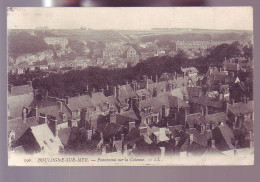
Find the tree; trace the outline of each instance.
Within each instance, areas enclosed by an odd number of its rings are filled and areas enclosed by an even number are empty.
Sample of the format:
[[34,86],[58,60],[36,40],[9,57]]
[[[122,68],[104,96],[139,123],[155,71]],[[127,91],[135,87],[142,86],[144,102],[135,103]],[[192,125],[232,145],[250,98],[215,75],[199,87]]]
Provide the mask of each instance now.
[[69,47],[75,52],[79,55],[82,55],[80,56],[84,55],[84,52],[86,47],[84,43],[80,41],[69,39],[68,46]]
[[12,32],[8,37],[8,50],[9,56],[15,59],[20,56],[27,53],[34,53],[46,50],[48,49],[48,46],[44,41],[42,37],[32,35],[27,32],[23,31],[21,32]]

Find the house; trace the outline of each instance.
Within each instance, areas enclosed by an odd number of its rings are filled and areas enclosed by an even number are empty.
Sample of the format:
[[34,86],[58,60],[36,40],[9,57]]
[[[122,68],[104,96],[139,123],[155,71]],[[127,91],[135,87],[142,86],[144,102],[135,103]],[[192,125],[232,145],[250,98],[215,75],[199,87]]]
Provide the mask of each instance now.
[[16,146],[23,146],[24,149],[26,153],[39,153],[58,154],[63,148],[63,146],[58,136],[53,133],[47,124],[47,123],[39,125],[35,126],[32,126],[25,131],[25,132],[15,143]]
[[227,125],[223,123],[216,128],[212,130],[213,137],[215,141],[216,150],[217,148],[220,151],[225,151],[235,149],[236,144],[236,140],[234,136],[234,134],[231,128]]
[[254,102],[252,101],[247,101],[246,98],[244,102],[239,102],[237,103],[227,104],[226,110],[227,108],[227,114],[232,123],[233,129],[238,129],[242,127],[247,125],[247,122],[249,122],[252,120],[254,120]]
[[45,37],[44,40],[48,45],[60,45],[64,50],[65,48],[68,44],[68,39],[64,37]]
[[8,102],[8,118],[16,118],[21,117],[23,116],[23,112],[25,112],[24,116],[25,115],[27,115],[28,109],[26,111],[26,107],[27,109],[33,101],[36,94],[36,90],[33,89],[31,83],[31,81],[29,85],[14,86],[10,85],[8,87],[8,98],[7,96]]
[[193,113],[202,112],[204,116],[205,115],[220,112],[223,110],[223,105],[222,101],[221,101],[217,99],[213,99],[207,96],[203,96],[199,97],[194,97],[189,99],[189,101],[191,108],[191,113]]
[[182,71],[184,76],[192,77],[196,77],[198,73],[198,70],[194,67],[191,67],[187,68],[181,68],[181,72]]

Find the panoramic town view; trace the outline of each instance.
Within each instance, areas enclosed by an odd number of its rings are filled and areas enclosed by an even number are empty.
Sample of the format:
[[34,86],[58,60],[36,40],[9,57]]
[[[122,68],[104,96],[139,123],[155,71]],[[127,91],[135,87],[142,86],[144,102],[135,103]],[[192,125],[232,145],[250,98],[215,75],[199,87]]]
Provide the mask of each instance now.
[[93,29],[82,23],[78,28],[68,29],[51,28],[46,24],[32,28],[8,28],[8,146],[10,155],[23,154],[27,155],[44,154],[49,156],[56,155],[114,156],[118,157],[126,156],[136,161],[141,156],[174,157],[178,158],[217,156],[221,157],[248,156],[254,156],[254,130],[253,126],[254,116],[253,85],[253,30],[227,30],[196,28],[152,28],[144,30],[122,29]]

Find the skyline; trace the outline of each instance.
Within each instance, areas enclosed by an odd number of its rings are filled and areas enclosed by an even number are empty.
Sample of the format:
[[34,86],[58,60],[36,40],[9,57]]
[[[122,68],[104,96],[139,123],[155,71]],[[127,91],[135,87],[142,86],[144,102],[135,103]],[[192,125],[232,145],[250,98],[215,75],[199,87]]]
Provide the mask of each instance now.
[[14,11],[8,11],[7,24],[7,29],[33,29],[37,27],[47,26],[51,29],[78,29],[82,26],[88,28],[102,30],[108,29],[125,30],[149,30],[155,28],[167,28],[172,29],[176,28],[222,30],[253,30],[253,9],[250,7],[187,7],[183,8],[177,7],[145,8],[141,7],[135,8],[105,8],[106,12],[103,8],[91,7],[93,8],[12,8]]

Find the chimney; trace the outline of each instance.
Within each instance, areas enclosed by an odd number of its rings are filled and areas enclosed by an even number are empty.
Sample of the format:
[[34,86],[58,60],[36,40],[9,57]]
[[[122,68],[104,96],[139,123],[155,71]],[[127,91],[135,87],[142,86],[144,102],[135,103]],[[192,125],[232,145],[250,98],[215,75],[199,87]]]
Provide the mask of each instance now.
[[88,130],[86,131],[87,133],[87,140],[91,140],[92,136],[92,130]]
[[102,147],[102,155],[106,155],[106,146],[104,144]]
[[67,102],[69,102],[69,98],[71,97],[67,96],[65,98],[65,105],[66,105],[70,104]]
[[135,128],[135,122],[129,122],[129,132],[133,129],[131,128]]
[[32,81],[30,80],[29,79],[28,83],[31,88],[32,86]]
[[225,110],[226,114],[228,114],[229,107],[229,103],[228,102],[224,102],[226,103],[226,112]]
[[253,138],[253,134],[251,130],[249,134],[250,144],[250,148],[251,150],[254,146]]
[[110,111],[109,116],[109,122],[112,123],[116,123],[116,116],[115,111]]
[[61,113],[63,109],[63,105],[62,101],[58,101],[59,105],[59,110]]
[[90,126],[88,124],[88,115],[86,107],[85,109],[82,109],[80,113],[80,117],[81,127],[84,127],[84,129],[89,129]]
[[127,152],[128,148],[126,143],[125,145],[124,143],[123,148],[124,146],[123,151],[123,155],[127,156]]
[[113,88],[113,93],[115,98],[117,98],[117,87],[115,85]]
[[175,146],[179,145],[178,144],[181,139],[180,137],[175,137]]
[[124,134],[121,134],[121,141],[124,142]]
[[201,134],[204,134],[204,125],[201,124],[200,126],[201,130]]
[[93,91],[91,92],[95,93],[96,91],[95,87],[93,87]]
[[208,115],[208,106],[206,106],[205,109],[205,115]]
[[158,83],[158,74],[156,74],[156,83]]
[[35,107],[31,108],[31,113],[33,117],[34,115],[36,119],[38,115],[38,109],[35,105]]
[[215,149],[216,149],[215,142],[215,140],[211,140],[211,147]]
[[190,134],[190,146],[194,140],[194,135],[192,134]]
[[100,90],[104,95],[104,89],[102,89],[104,88],[100,89]]
[[49,126],[51,130],[55,137],[58,136],[58,132],[57,123],[58,123],[56,117],[52,116],[50,116],[49,119],[50,123],[49,121]]
[[164,104],[162,107],[162,118],[165,118],[166,116],[166,106]]
[[28,112],[27,108],[23,107],[22,112],[22,119],[25,123],[27,119],[27,117]]
[[161,158],[164,158],[165,154],[165,147],[160,147],[161,153]]
[[109,88],[109,85],[107,83],[106,85],[106,89],[108,92]]
[[45,114],[40,113],[39,118],[39,124],[42,124],[47,123],[47,116],[45,116]]
[[211,129],[210,124],[206,124],[206,131],[210,131]]
[[204,115],[204,108],[202,106],[201,110],[201,114]]
[[146,81],[146,90],[150,89],[149,88],[149,84],[147,79]]
[[103,139],[103,134],[104,133],[100,132],[100,137],[102,141]]

